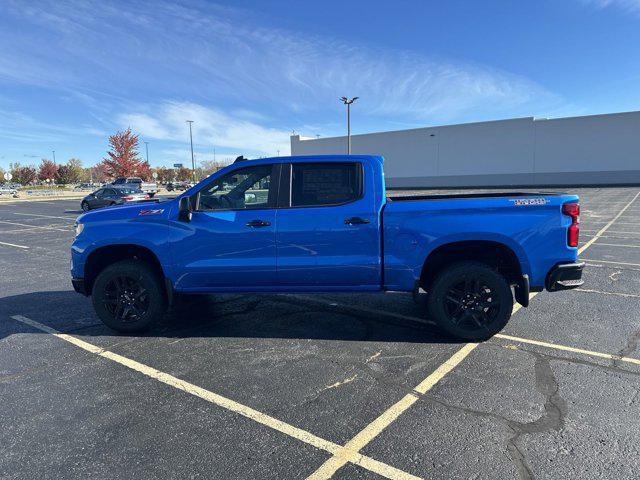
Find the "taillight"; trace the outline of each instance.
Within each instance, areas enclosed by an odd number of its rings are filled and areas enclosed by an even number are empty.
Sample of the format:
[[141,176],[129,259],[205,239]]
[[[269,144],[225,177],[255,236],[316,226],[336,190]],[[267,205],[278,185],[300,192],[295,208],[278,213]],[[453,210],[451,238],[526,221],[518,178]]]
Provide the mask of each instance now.
[[123,197],[123,200],[128,201],[130,201],[134,199],[134,197],[132,196],[127,196]]
[[577,247],[579,239],[579,221],[580,207],[578,203],[567,203],[562,205],[562,213],[572,218],[572,222],[568,229],[567,238],[567,242],[568,246],[573,247]]

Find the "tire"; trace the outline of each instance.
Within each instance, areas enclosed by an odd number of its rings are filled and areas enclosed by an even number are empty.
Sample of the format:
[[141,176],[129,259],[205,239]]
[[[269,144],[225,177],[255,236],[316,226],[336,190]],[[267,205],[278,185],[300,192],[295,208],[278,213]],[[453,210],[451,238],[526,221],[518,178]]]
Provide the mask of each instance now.
[[99,274],[94,283],[92,291],[92,303],[99,318],[109,327],[117,331],[126,333],[146,331],[159,321],[163,316],[166,310],[166,300],[161,280],[157,274],[148,263],[133,259],[120,261],[107,267]]
[[86,202],[82,202],[81,205],[81,207],[84,212],[88,212],[90,209],[90,207],[88,203]]
[[429,315],[442,330],[458,338],[473,341],[486,340],[502,330],[510,318],[513,307],[513,296],[509,282],[504,276],[484,264],[477,262],[459,262],[445,269],[437,276],[430,289],[427,301]]

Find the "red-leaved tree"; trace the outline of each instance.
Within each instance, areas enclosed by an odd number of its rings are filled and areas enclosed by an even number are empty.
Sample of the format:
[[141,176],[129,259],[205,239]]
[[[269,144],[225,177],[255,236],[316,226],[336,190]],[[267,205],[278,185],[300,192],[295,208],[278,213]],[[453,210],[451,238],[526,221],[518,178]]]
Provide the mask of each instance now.
[[138,148],[139,141],[138,136],[132,133],[130,128],[124,131],[119,131],[115,134],[109,137],[110,150],[107,153],[109,158],[104,158],[102,164],[105,168],[107,175],[113,178],[117,177],[138,176],[144,179],[148,179],[150,175],[150,168],[148,163],[139,157]]
[[91,168],[90,176],[92,181],[100,183],[105,182],[112,180],[107,171],[107,168],[103,161]]
[[52,161],[48,159],[42,158],[39,166],[38,173],[38,179],[42,181],[49,179],[54,180],[58,171],[59,166]]

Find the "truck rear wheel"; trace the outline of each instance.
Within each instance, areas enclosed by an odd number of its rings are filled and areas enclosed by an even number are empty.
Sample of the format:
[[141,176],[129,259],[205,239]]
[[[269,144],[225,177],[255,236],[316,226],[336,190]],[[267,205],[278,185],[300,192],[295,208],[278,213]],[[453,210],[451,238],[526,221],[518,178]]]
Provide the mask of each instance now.
[[477,262],[459,262],[445,269],[437,276],[430,289],[427,301],[429,314],[439,327],[448,333],[462,339],[474,341],[486,340],[502,330],[510,318],[513,306],[513,297],[509,282],[504,276],[484,264]]
[[119,261],[107,267],[98,275],[92,289],[92,300],[95,311],[101,320],[109,327],[120,332],[139,332],[147,330],[161,319],[166,309],[166,301],[161,281],[155,271],[146,263],[135,259]]

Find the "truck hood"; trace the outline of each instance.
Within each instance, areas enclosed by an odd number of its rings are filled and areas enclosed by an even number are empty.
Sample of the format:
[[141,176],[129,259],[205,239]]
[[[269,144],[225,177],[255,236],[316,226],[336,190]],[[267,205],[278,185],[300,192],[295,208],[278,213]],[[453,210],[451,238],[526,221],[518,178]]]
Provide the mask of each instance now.
[[172,206],[176,202],[174,200],[163,202],[145,202],[113,206],[85,213],[79,216],[76,221],[83,224],[98,222],[125,220],[129,220],[137,218],[151,218],[166,217]]

